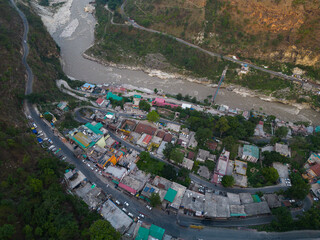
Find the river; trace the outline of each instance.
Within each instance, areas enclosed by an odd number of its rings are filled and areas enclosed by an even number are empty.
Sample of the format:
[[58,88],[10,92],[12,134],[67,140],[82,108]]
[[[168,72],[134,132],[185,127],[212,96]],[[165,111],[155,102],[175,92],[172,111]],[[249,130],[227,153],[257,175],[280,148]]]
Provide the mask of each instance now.
[[[214,94],[215,88],[181,79],[173,78],[164,79],[152,76],[140,70],[119,69],[114,67],[105,66],[93,61],[87,60],[81,56],[94,43],[94,28],[96,21],[92,15],[84,12],[84,7],[88,4],[90,0],[74,0],[71,6],[71,16],[67,23],[57,28],[52,35],[55,40],[61,49],[61,55],[64,72],[69,76],[76,79],[98,84],[106,83],[127,84],[152,89],[156,88],[172,94],[180,93],[195,96],[199,99],[203,99],[210,95]],[[308,121],[315,125],[320,125],[320,114],[310,109],[304,109],[300,110],[296,107],[278,103],[264,101],[256,97],[244,96],[225,89],[220,89],[216,99],[216,103],[230,106],[232,108],[237,108],[245,110],[255,109],[265,113],[274,115],[283,120],[292,122],[301,121]],[[70,30],[69,34],[64,31],[66,28]]]

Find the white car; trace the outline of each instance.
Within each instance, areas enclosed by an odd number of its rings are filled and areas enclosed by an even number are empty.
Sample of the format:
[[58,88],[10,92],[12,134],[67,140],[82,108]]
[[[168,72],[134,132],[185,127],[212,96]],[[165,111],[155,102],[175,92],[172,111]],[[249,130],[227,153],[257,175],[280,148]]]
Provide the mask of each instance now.
[[124,202],[124,204],[127,208],[129,205],[129,203],[128,202]]
[[128,215],[129,216],[133,218],[134,217],[132,213],[129,212]]
[[145,217],[144,214],[139,214],[140,219],[141,218],[144,218]]
[[32,123],[33,127],[36,128],[37,128],[37,125],[34,123]]
[[152,209],[152,207],[148,205],[146,205],[146,208],[151,211]]
[[115,203],[118,205],[120,205],[120,201],[116,200]]
[[122,208],[122,211],[127,213],[127,210],[124,208]]

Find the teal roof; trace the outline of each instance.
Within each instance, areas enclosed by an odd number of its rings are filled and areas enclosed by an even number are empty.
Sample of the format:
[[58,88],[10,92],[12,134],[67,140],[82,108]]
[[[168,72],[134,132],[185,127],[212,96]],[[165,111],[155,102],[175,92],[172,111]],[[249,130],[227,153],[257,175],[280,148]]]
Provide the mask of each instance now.
[[119,96],[112,93],[113,92],[108,92],[107,97],[106,95],[106,99],[108,99],[109,101],[110,98],[117,101],[121,101],[122,99],[123,98]]
[[136,240],[148,240],[149,233],[149,229],[143,228],[145,227],[140,227],[138,231],[138,233],[135,239]]
[[230,216],[232,217],[245,216],[247,215],[244,213],[231,213]]
[[258,195],[252,195],[252,197],[255,203],[256,202],[258,203],[261,202],[261,200]]
[[243,150],[243,155],[255,157],[257,159],[259,159],[259,148],[257,146],[251,145],[244,145]]
[[135,95],[132,97],[137,98],[142,98],[141,95]]
[[77,143],[83,148],[85,149],[88,147],[85,146],[73,136],[72,135],[72,139]]
[[316,126],[315,129],[316,134],[318,132],[320,132],[320,126]]
[[155,238],[161,240],[163,239],[163,234],[164,236],[165,229],[164,229],[152,224],[149,230],[150,231],[150,235]]
[[171,188],[169,188],[164,198],[164,200],[166,200],[172,203],[177,193],[177,191]]
[[87,123],[84,125],[96,134],[103,134],[103,132],[99,130],[103,125],[101,123],[97,123],[94,127],[91,123]]

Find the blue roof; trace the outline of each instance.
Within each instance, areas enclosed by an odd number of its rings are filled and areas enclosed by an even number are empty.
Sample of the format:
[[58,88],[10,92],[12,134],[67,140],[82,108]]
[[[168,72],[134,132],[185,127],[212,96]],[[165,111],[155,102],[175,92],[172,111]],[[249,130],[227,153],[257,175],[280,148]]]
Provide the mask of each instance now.
[[33,129],[32,132],[36,134],[37,134],[37,130],[35,129]]
[[44,141],[40,138],[37,138],[37,141],[40,143]]
[[96,86],[94,84],[86,83],[81,86],[87,88],[89,87],[93,88]]
[[145,187],[144,190],[146,193],[149,189],[149,187]]
[[247,156],[251,156],[257,158],[255,159],[259,159],[259,148],[257,146],[251,145],[244,145],[243,150],[243,154]]

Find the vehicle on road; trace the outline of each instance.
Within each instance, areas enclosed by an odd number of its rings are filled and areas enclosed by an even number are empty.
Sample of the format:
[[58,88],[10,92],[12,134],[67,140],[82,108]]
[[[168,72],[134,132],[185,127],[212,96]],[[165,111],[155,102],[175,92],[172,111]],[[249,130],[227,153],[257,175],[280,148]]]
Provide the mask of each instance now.
[[140,212],[139,217],[141,218],[145,218],[144,214],[141,214]]
[[129,212],[128,215],[129,216],[132,218],[134,218],[133,214]]
[[128,202],[124,202],[124,204],[127,208],[129,205],[129,203]]
[[152,209],[152,207],[148,205],[146,205],[146,208],[151,211]]
[[32,123],[32,126],[35,128],[37,128],[37,125],[34,123]]
[[122,208],[122,211],[126,213],[127,213],[127,210],[124,208]]
[[118,205],[122,204],[119,202],[121,201],[116,200],[115,203]]
[[48,147],[48,150],[50,150],[56,147],[53,145],[52,145]]

